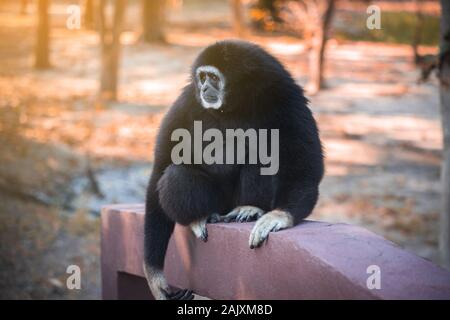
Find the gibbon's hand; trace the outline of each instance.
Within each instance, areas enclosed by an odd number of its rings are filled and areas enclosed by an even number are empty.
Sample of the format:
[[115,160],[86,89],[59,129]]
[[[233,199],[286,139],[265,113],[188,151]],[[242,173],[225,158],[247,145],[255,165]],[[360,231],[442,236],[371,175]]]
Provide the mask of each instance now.
[[208,236],[208,234],[206,226],[207,218],[203,218],[203,219],[198,220],[189,224],[189,226],[195,236],[200,239],[204,242],[207,242]]
[[260,218],[257,221],[251,232],[249,240],[249,246],[251,249],[259,247],[267,238],[270,232],[274,232],[279,230],[293,226],[293,217],[289,212],[281,210],[273,210],[264,215]]
[[207,218],[207,223],[211,223],[212,224],[221,222],[222,216],[219,214],[215,213],[211,215]]

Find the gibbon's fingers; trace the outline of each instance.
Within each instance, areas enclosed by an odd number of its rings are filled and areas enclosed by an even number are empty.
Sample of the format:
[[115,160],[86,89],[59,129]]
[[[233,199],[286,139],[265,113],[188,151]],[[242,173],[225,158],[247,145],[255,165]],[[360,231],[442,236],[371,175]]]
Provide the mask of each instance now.
[[273,232],[293,226],[293,217],[289,212],[281,210],[273,210],[264,215],[259,219],[257,221],[251,232],[249,239],[249,246],[251,249],[259,247],[267,238],[270,232]]
[[192,300],[194,299],[194,295],[192,290],[187,290],[184,295],[179,298],[178,300]]
[[258,219],[264,214],[263,210],[257,207],[253,206],[238,206],[233,210],[225,216],[221,217],[222,221],[227,222],[235,221],[238,222],[244,222],[253,221]]
[[216,223],[221,222],[221,216],[219,214],[215,213],[211,215],[207,218],[207,223],[211,223],[212,224]]
[[190,228],[196,237],[200,239],[204,242],[207,242],[208,236],[206,225],[206,223],[207,219],[205,218],[194,222],[189,225]]
[[242,206],[244,207],[239,207],[241,208],[238,215],[236,219],[237,222],[244,222],[253,221],[258,219],[264,214],[263,210],[257,207],[253,206]]

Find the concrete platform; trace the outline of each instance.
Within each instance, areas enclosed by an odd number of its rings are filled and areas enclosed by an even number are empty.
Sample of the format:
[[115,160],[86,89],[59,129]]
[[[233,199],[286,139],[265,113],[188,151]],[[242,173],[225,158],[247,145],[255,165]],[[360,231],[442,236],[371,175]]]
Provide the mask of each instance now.
[[[175,287],[192,289],[199,295],[214,299],[450,299],[450,272],[435,265],[360,227],[343,224],[332,224],[320,222],[306,221],[296,227],[270,234],[268,241],[260,248],[251,251],[248,246],[248,238],[254,223],[232,223],[208,224],[208,242],[204,243],[194,238],[189,229],[177,225],[171,239],[165,262],[165,273],[169,283]],[[102,208],[102,238],[101,242],[102,294],[104,299],[152,299],[142,271],[143,244],[144,205],[113,205]],[[369,266],[379,267],[381,289],[369,288],[366,283],[371,274],[366,272]]]

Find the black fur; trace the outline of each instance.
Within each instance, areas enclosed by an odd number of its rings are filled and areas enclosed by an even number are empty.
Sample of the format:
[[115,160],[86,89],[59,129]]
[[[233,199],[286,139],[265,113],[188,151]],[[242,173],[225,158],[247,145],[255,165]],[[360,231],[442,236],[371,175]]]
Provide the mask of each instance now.
[[[324,171],[322,149],[317,127],[302,90],[295,82],[278,60],[256,45],[239,41],[222,41],[208,47],[199,55],[192,68],[191,83],[186,86],[163,120],[157,140],[154,166],[147,192],[145,227],[145,261],[148,265],[162,270],[168,242],[175,222],[185,225],[214,213],[225,214],[240,205],[252,205],[267,211],[277,208],[289,211],[294,217],[294,223],[298,223],[310,214],[318,199],[318,187]],[[227,128],[279,129],[279,172],[272,176],[260,175],[259,165],[205,165],[174,165],[171,161],[171,149],[177,143],[169,140],[174,129],[186,127],[192,134],[194,120],[202,120],[203,131],[209,128],[216,128],[223,131]],[[195,82],[195,69],[202,65],[214,65],[224,74],[226,81],[226,94],[224,103],[219,110],[206,109],[201,106]]]

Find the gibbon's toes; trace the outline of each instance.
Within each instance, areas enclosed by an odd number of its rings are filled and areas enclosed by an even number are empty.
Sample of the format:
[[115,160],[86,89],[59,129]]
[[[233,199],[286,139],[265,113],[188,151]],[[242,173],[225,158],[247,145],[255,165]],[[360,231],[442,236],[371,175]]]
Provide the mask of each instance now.
[[185,290],[180,290],[175,292],[169,293],[165,291],[164,292],[166,296],[167,300],[192,300],[194,297],[193,292],[192,290],[184,289]]
[[293,226],[293,219],[292,215],[285,211],[279,210],[274,210],[264,215],[259,219],[257,221],[251,232],[249,239],[249,246],[251,249],[259,247],[268,237],[270,232],[274,232],[286,228]]
[[207,220],[207,223],[212,223],[212,224],[216,223],[221,222],[221,216],[219,214],[215,213],[211,215],[210,215]]
[[193,292],[194,291],[185,289],[186,290],[181,290],[170,298],[172,300],[192,300],[194,297]]
[[204,242],[207,242],[208,236],[208,234],[206,226],[206,219],[203,219],[199,220],[190,224],[190,227],[195,236],[200,239]]
[[226,222],[234,221],[239,222],[246,222],[253,221],[258,219],[264,214],[263,210],[257,207],[251,206],[239,206],[222,218],[223,221]]

